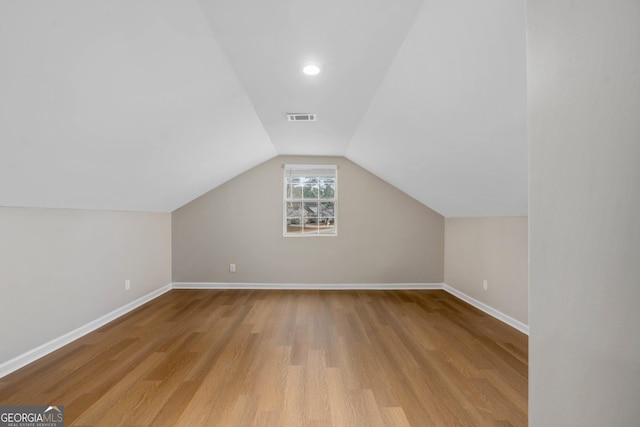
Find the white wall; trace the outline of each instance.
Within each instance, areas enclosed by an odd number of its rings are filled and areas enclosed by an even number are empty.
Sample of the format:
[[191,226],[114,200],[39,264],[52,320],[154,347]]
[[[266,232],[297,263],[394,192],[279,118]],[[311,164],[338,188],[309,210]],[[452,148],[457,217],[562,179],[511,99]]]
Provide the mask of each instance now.
[[[527,217],[484,217],[480,218],[445,218],[445,283],[459,291],[527,325],[528,321],[528,224]],[[482,286],[483,280],[487,280],[488,288],[485,292]]]
[[[61,336],[169,283],[171,279],[171,219],[169,213],[144,213],[0,207],[0,334],[2,341],[0,348],[0,364]],[[125,292],[124,279],[131,279],[131,290]]]
[[571,426],[636,426],[640,423],[640,2],[636,0],[532,0],[527,3],[530,176],[530,425],[534,427]]

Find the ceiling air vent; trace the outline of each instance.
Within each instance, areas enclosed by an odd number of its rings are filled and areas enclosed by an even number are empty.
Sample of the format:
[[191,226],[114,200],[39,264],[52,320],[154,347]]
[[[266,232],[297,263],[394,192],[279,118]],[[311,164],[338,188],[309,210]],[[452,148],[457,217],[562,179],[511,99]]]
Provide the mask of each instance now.
[[316,121],[317,119],[317,114],[309,113],[286,113],[288,121]]

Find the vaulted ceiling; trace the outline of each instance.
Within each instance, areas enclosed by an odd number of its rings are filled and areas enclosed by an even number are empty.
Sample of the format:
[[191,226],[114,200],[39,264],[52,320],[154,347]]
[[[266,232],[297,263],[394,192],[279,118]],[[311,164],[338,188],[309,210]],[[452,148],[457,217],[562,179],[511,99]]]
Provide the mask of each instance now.
[[[256,165],[280,154],[345,156],[445,216],[527,215],[526,68],[524,0],[155,0],[71,1],[0,0],[0,206],[22,206],[154,211],[171,211]],[[317,122],[287,122],[286,112],[317,113]],[[300,68],[311,61],[323,70],[316,76],[305,76]]]

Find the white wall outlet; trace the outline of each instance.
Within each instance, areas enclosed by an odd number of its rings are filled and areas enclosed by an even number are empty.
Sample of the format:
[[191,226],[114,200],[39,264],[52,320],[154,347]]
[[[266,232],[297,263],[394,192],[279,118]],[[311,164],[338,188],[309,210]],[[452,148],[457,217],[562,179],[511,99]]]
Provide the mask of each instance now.
[[131,283],[130,279],[126,279],[128,280],[125,280],[125,290],[130,290],[131,285],[130,281]]
[[236,265],[234,264],[229,264],[229,272],[234,273],[236,272]]
[[488,291],[488,284],[487,280],[483,280],[483,289],[484,291]]

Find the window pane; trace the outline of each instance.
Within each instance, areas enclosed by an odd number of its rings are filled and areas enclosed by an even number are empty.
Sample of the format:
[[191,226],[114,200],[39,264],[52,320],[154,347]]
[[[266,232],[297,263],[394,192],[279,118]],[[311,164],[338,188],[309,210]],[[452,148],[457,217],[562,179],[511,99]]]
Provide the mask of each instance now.
[[302,197],[302,185],[299,178],[293,178],[295,179],[290,179],[287,183],[287,198],[294,199],[301,199]]
[[303,197],[311,199],[318,198],[319,190],[317,179],[313,178],[305,178],[303,190]]
[[318,226],[317,222],[306,221],[303,227],[303,233],[306,234],[318,234]]
[[324,198],[327,199],[335,197],[335,180],[332,178],[324,178],[319,181],[320,198]]
[[304,202],[304,215],[309,221],[307,222],[317,222],[318,218],[318,211],[319,209],[318,202]]
[[334,202],[321,202],[319,205],[319,210],[318,217],[321,219],[331,218],[335,216],[335,209]]
[[313,234],[318,232],[312,229],[306,224],[304,224],[304,227],[301,234]]
[[296,224],[292,223],[288,223],[287,226],[287,233],[292,234],[301,234],[302,230],[302,224],[300,224],[299,222]]
[[318,230],[319,234],[334,234],[335,232],[335,222],[333,218],[327,219],[327,223],[321,223],[321,225]]
[[287,202],[287,206],[286,213],[287,218],[297,218],[299,223],[300,222],[299,220],[303,217],[302,202]]

